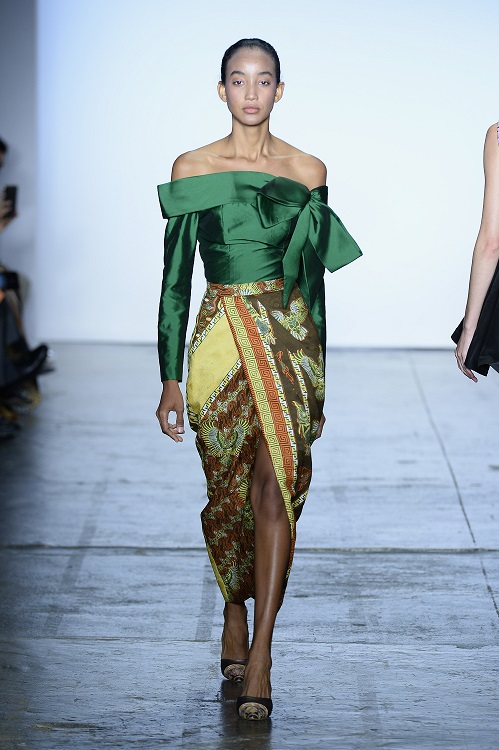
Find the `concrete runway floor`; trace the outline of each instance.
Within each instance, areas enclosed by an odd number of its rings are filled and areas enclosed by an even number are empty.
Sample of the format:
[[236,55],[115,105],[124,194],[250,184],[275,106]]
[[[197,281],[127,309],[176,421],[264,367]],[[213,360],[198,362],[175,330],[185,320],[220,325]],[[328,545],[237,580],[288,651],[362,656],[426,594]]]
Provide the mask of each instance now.
[[311,492],[298,526],[298,547],[285,601],[275,631],[273,682],[274,713],[270,722],[248,723],[237,718],[234,703],[239,691],[218,674],[223,603],[204,549],[199,519],[206,491],[191,432],[182,446],[171,443],[160,433],[154,415],[160,390],[154,346],[57,345],[58,370],[40,379],[44,401],[15,439],[0,444],[0,664],[0,749],[66,750],[187,748],[213,750],[282,750],[293,748],[352,750],[497,750],[499,746],[499,377],[493,372],[476,386],[458,373],[451,351],[330,351],[328,358],[327,424],[324,437],[314,445],[314,475]]

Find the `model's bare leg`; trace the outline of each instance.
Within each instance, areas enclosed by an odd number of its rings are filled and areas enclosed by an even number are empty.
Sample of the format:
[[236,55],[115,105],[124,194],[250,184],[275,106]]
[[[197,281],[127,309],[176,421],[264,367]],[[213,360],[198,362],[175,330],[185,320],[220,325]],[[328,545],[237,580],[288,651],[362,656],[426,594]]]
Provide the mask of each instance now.
[[276,617],[280,605],[282,590],[289,561],[291,542],[290,525],[283,499],[265,441],[262,436],[258,445],[250,494],[255,524],[255,588],[254,633],[245,674],[243,694],[263,698],[270,698],[271,641]]
[[245,604],[226,603],[224,609],[224,627],[222,635],[222,648],[221,659],[227,659],[242,660],[248,658],[249,645],[248,640],[247,610]]

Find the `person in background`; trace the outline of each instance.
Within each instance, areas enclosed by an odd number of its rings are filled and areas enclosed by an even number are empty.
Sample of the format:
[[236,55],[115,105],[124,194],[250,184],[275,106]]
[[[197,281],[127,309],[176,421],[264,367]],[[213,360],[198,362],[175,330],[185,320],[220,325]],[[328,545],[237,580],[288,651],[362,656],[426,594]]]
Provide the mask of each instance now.
[[485,187],[482,219],[474,250],[465,315],[452,337],[457,346],[455,352],[458,367],[467,377],[477,383],[477,378],[473,371],[486,376],[490,366],[499,372],[499,122],[490,126],[486,135],[484,150]]
[[[12,206],[10,201],[6,199],[4,192],[3,190],[0,195],[0,232],[4,230],[13,219],[15,218],[16,214],[12,212]],[[7,144],[0,137],[0,168],[3,166],[8,149]]]
[[[16,434],[20,426],[19,417],[38,405],[40,398],[36,377],[46,365],[48,347],[43,343],[32,351],[28,346],[22,319],[22,301],[19,292],[19,281],[18,274],[8,269],[0,260],[0,439],[12,437]],[[3,232],[16,217],[12,204],[5,196],[3,189],[0,195],[0,232]],[[7,144],[0,138],[0,169],[3,165],[8,149]]]

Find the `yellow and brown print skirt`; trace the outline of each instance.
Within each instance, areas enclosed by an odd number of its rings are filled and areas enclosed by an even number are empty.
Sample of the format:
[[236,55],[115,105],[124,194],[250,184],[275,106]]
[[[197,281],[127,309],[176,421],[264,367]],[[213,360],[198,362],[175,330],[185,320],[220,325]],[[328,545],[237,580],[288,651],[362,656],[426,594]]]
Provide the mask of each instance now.
[[298,288],[294,287],[287,309],[282,308],[283,279],[231,285],[208,284],[189,347],[189,373],[187,383],[187,408],[190,425],[197,433],[196,443],[207,481],[208,503],[201,513],[202,525],[209,556],[225,601],[241,603],[254,595],[254,523],[249,494],[257,447],[261,436],[265,439],[289,518],[291,541],[291,551],[286,580],[291,568],[296,532],[296,524],[308,492],[312,470],[310,448],[318,429],[325,395],[324,360],[317,330]]

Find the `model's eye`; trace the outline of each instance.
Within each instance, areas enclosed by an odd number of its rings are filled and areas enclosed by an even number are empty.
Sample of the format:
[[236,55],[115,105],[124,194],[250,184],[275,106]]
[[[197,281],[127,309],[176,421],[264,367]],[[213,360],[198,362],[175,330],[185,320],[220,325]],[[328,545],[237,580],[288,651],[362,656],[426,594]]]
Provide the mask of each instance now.
[[232,82],[234,86],[235,85],[240,85],[244,82],[240,79],[239,80],[235,80]]
[[263,85],[267,86],[270,85],[270,81],[266,80],[264,80],[260,81],[260,84]]

